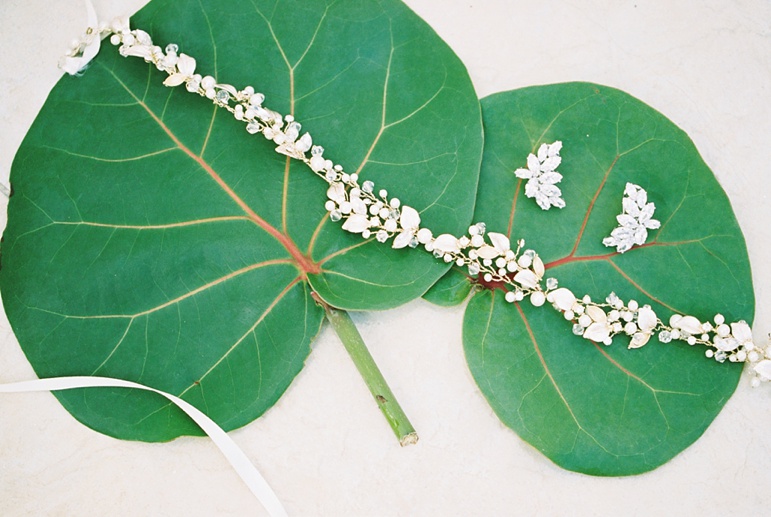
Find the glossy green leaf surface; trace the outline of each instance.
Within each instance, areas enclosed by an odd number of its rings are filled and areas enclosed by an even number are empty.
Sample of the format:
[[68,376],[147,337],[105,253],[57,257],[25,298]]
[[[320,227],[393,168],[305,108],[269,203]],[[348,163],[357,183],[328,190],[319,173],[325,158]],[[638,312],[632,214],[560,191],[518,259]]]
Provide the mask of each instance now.
[[[329,221],[324,208],[326,185],[300,162],[291,162],[260,135],[249,135],[226,111],[182,88],[163,87],[164,74],[137,58],[122,58],[108,42],[82,78],[64,77],[54,89],[15,158],[11,178],[14,188],[4,240],[0,289],[14,331],[38,375],[104,375],[136,381],[182,397],[203,410],[227,430],[245,425],[271,407],[303,366],[324,314],[311,297],[312,290],[333,306],[355,310],[388,309],[421,295],[447,268],[426,253],[399,251],[345,232]],[[470,221],[482,153],[481,114],[468,74],[455,55],[422,20],[399,2],[155,0],[132,18],[132,26],[148,31],[157,45],[173,42],[197,60],[197,71],[240,88],[251,85],[266,95],[266,106],[295,116],[335,162],[393,192],[419,211],[426,224],[459,233]],[[94,429],[120,438],[159,441],[199,431],[182,413],[150,394],[108,389],[59,393],[57,397],[74,416]]]
[[462,268],[454,266],[432,286],[422,297],[428,301],[437,305],[448,307],[458,305],[468,298],[468,296],[472,289],[472,285],[468,275],[464,273]]
[[[719,311],[730,321],[753,320],[754,299],[745,243],[726,196],[686,134],[654,109],[618,90],[586,83],[570,83],[527,88],[490,96],[482,101],[486,140],[475,219],[486,222],[489,230],[506,232],[514,239],[523,238],[546,262],[546,273],[577,294],[602,300],[613,290],[623,299],[650,305],[665,322],[673,312],[710,319]],[[463,337],[467,361],[476,382],[500,419],[562,468],[595,475],[628,475],[648,471],[664,463],[699,438],[735,389],[742,366],[719,363],[704,357],[704,349],[679,342],[663,344],[654,339],[642,349],[627,350],[628,339],[618,335],[610,348],[571,334],[571,324],[548,306],[536,308],[527,301],[512,305],[505,302],[501,290],[476,292],[465,312]],[[647,243],[620,255],[601,243],[616,224],[626,181],[642,185],[655,205],[661,228],[650,232]],[[524,183],[513,174],[541,144],[562,140],[561,188],[567,207],[544,211],[524,195]]]

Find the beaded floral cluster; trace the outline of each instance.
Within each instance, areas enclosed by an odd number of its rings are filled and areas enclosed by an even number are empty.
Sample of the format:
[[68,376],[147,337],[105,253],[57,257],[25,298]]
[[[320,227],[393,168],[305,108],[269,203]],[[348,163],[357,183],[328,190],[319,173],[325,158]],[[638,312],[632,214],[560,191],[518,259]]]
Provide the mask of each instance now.
[[652,218],[655,210],[655,204],[648,201],[647,192],[639,186],[631,183],[627,183],[622,201],[622,213],[616,217],[619,226],[612,231],[610,236],[602,240],[605,246],[616,247],[618,253],[624,253],[636,245],[643,245],[647,239],[649,229],[656,229],[661,226],[660,221]]
[[[506,235],[490,231],[480,222],[470,226],[466,235],[435,234],[423,226],[417,210],[388,195],[385,189],[376,190],[373,181],[359,182],[359,175],[346,173],[342,166],[325,157],[323,150],[291,115],[282,115],[264,106],[265,96],[249,86],[239,90],[231,85],[217,82],[213,76],[196,74],[196,61],[171,43],[162,49],[142,30],[131,30],[126,21],[116,21],[109,27],[90,29],[74,46],[68,59],[78,59],[78,54],[86,55],[96,33],[111,33],[110,42],[119,46],[120,55],[140,57],[168,74],[165,86],[184,86],[190,92],[206,97],[244,123],[249,134],[260,133],[277,146],[276,151],[303,162],[328,183],[326,207],[331,221],[342,222],[343,230],[383,243],[392,239],[391,248],[421,248],[447,263],[453,263],[482,285],[502,289],[507,303],[521,302],[526,298],[537,308],[547,302],[572,323],[573,333],[594,342],[610,345],[616,335],[624,334],[630,338],[629,348],[643,347],[655,333],[660,342],[683,341],[690,345],[706,345],[706,356],[720,362],[748,362],[753,370],[752,386],[771,380],[771,343],[764,348],[753,344],[750,326],[743,321],[727,324],[722,314],[715,315],[713,323],[688,315],[673,314],[665,324],[649,305],[641,305],[635,300],[623,301],[612,292],[603,302],[595,302],[587,295],[580,298],[551,277],[545,278],[545,264],[534,250],[525,248],[525,240],[518,240],[514,248]],[[526,195],[533,197],[541,208],[564,207],[560,189],[554,185],[563,178],[556,170],[560,163],[561,141],[543,145],[527,158],[527,168],[514,171],[517,176],[527,180]],[[622,252],[645,241],[648,229],[658,228],[659,222],[652,218],[654,207],[641,187],[628,183],[623,201],[623,212],[617,219],[620,225],[604,242]]]

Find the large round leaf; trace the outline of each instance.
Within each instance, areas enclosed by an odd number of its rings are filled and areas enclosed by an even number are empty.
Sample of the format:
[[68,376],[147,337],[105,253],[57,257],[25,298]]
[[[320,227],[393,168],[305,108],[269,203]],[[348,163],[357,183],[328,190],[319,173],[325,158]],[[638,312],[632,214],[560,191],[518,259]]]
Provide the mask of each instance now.
[[[301,368],[324,315],[311,298],[311,289],[336,307],[365,310],[392,307],[421,295],[446,269],[428,254],[390,250],[347,233],[328,221],[324,208],[326,186],[304,166],[274,152],[272,143],[248,134],[227,112],[186,91],[162,86],[164,75],[138,58],[121,58],[115,48],[105,48],[82,78],[64,77],[51,94],[16,156],[0,283],[8,316],[23,348],[38,375],[104,375],[134,380],[184,397],[229,430],[249,422],[272,406]],[[459,232],[470,220],[482,148],[480,108],[464,66],[435,33],[401,3],[391,0],[355,2],[273,1],[155,0],[134,17],[131,24],[149,31],[158,45],[172,42],[197,59],[198,70],[240,87],[251,84],[267,95],[267,106],[295,116],[336,161],[382,188],[404,193],[404,201],[420,210],[425,223]],[[198,431],[182,414],[151,395],[123,390],[88,390],[57,394],[71,414],[96,430],[126,439],[163,440]]]
[[[530,88],[494,95],[482,100],[486,142],[475,219],[485,221],[491,230],[507,232],[513,239],[522,238],[543,257],[548,273],[574,292],[601,300],[613,290],[623,299],[651,305],[665,322],[673,312],[709,319],[719,310],[731,321],[752,319],[754,303],[749,264],[743,238],[726,196],[688,137],[661,114],[623,92],[583,82]],[[658,467],[696,440],[712,421],[735,388],[742,367],[705,359],[703,347],[690,347],[680,342],[661,344],[655,339],[641,350],[627,350],[621,335],[610,348],[573,335],[569,323],[549,307],[534,308],[528,301],[513,305],[505,302],[501,291],[477,291],[465,310],[464,343],[467,360],[475,380],[501,420],[557,464],[571,470],[598,475],[630,475]],[[545,212],[524,195],[523,184],[513,173],[541,143],[563,140],[562,189],[567,208]],[[601,243],[615,226],[626,181],[645,187],[663,226],[649,235],[648,243],[620,255]]]

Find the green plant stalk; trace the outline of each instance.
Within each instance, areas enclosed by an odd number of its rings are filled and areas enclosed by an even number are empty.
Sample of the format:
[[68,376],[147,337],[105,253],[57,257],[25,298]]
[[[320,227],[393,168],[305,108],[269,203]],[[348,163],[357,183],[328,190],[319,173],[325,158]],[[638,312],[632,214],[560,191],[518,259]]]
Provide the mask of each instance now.
[[398,439],[401,446],[417,443],[418,435],[392,392],[374,360],[350,316],[347,312],[333,308],[322,302],[327,318],[342,342],[382,412]]

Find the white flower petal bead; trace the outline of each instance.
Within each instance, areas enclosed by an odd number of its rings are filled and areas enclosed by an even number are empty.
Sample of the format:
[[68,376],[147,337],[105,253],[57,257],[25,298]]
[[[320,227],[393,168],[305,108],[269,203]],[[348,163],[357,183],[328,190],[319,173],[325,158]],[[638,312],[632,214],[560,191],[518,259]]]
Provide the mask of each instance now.
[[448,253],[456,253],[461,251],[459,246],[458,239],[454,236],[450,234],[441,234],[434,240],[433,245],[433,249]]
[[701,324],[698,319],[692,316],[683,316],[672,326],[678,329],[691,335],[699,335],[703,333],[703,329]]
[[513,279],[516,282],[526,289],[534,289],[538,283],[538,279],[532,271],[528,270],[523,270],[516,274]]
[[657,317],[654,311],[647,305],[639,309],[638,313],[638,317],[637,324],[640,330],[645,333],[651,332],[655,328],[658,323]]
[[572,309],[573,305],[576,301],[576,297],[569,289],[565,288],[560,288],[551,292],[550,295],[552,303],[558,307],[561,311],[567,311]]
[[639,348],[645,345],[650,340],[651,334],[640,332],[636,332],[633,336],[628,346],[628,349],[634,349]]
[[416,229],[420,224],[421,221],[419,213],[414,208],[405,205],[401,207],[401,213],[399,221],[402,227],[406,230]]
[[607,324],[603,323],[597,322],[593,323],[584,331],[583,336],[584,338],[595,342],[602,343],[610,337],[610,329]]
[[346,194],[344,184],[337,182],[331,184],[327,191],[327,197],[332,200],[339,204],[346,201]]
[[543,277],[545,273],[545,267],[540,257],[537,254],[533,259],[533,270],[539,279]]
[[477,249],[477,254],[479,258],[486,259],[493,259],[500,256],[501,252],[495,247],[485,244]]
[[753,367],[754,371],[764,380],[767,381],[771,381],[771,360],[763,360]]
[[366,216],[357,214],[353,214],[348,217],[342,227],[345,230],[352,233],[361,233],[365,230],[369,228],[370,221]]
[[732,335],[741,343],[751,343],[753,338],[751,330],[748,324],[743,321],[738,322],[730,324],[731,330]]
[[734,350],[739,347],[739,342],[735,339],[730,338],[726,339],[720,337],[716,337],[714,341],[715,347],[722,351],[729,352]]
[[500,252],[500,254],[505,254],[510,248],[510,242],[509,238],[504,235],[500,233],[492,232],[488,232],[487,234],[494,248]]
[[586,306],[586,314],[595,322],[605,324],[607,321],[607,316],[603,309],[594,305]]
[[400,233],[396,236],[392,245],[392,248],[399,249],[407,247],[410,243],[414,234],[412,230],[405,230]]

